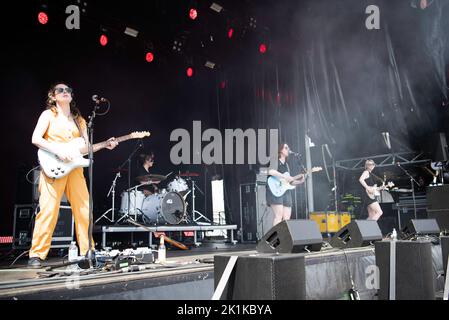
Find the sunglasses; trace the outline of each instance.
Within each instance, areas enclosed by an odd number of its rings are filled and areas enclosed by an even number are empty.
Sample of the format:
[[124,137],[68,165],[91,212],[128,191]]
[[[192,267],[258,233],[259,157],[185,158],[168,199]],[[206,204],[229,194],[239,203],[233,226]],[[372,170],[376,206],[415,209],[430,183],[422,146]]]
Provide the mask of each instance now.
[[70,94],[72,94],[73,90],[73,89],[68,87],[66,88],[55,88],[54,92],[57,94],[60,94],[64,92],[64,91]]

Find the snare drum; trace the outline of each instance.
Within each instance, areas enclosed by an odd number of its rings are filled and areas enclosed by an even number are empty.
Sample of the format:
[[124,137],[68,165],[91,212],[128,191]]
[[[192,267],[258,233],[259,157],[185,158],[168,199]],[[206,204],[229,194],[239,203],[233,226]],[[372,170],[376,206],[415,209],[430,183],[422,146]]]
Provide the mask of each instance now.
[[126,191],[122,192],[121,197],[121,204],[119,212],[123,214],[129,213],[128,212],[128,197],[129,199],[129,203],[130,207],[129,214],[141,214],[141,210],[145,197],[144,193],[140,191],[133,190],[131,191]]
[[188,190],[188,186],[186,181],[180,177],[177,177],[167,185],[167,190],[170,192],[175,192],[182,193]]
[[169,192],[164,194],[157,194],[146,197],[143,202],[142,209],[143,214],[145,222],[152,223],[157,223],[178,224],[185,219],[186,206],[183,197],[179,194],[175,192]]

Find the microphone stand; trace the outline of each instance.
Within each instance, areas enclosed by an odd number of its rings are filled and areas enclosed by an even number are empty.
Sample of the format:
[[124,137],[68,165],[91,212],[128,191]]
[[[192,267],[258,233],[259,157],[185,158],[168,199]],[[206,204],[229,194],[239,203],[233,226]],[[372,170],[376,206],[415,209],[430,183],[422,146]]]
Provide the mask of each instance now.
[[94,159],[93,152],[93,146],[94,124],[94,120],[96,116],[97,111],[99,108],[99,104],[97,101],[89,118],[89,122],[87,127],[88,131],[89,139],[88,145],[89,169],[89,215],[88,238],[89,236],[87,257],[89,264],[89,268],[92,269],[93,267],[92,245],[93,229],[93,163]]
[[398,167],[402,169],[406,175],[410,178],[410,181],[412,189],[412,196],[414,207],[414,214],[416,220],[417,218],[416,206],[415,193],[414,184],[416,183],[418,186],[419,184],[408,171],[404,168],[398,163]]
[[[297,153],[292,154],[294,155],[298,162],[298,165],[301,171],[302,170],[305,174],[307,171],[303,164],[301,160],[301,154]],[[294,192],[295,198],[295,217],[298,218],[297,214],[298,210],[297,203],[297,190],[295,187],[295,194]],[[307,186],[306,187],[307,189]]]

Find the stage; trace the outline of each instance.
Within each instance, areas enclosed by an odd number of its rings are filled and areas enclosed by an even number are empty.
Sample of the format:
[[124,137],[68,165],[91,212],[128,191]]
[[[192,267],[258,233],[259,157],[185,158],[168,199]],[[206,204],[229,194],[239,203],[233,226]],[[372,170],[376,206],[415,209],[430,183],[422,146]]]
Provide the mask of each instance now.
[[[14,269],[0,269],[0,300],[26,300],[30,299],[47,300],[67,300],[71,299],[94,300],[211,300],[216,286],[221,277],[226,262],[230,256],[238,256],[237,268],[229,281],[233,283],[233,293],[226,288],[220,300],[347,300],[351,288],[358,292],[361,300],[378,300],[378,294],[376,288],[372,286],[372,267],[376,265],[374,246],[341,250],[328,247],[319,252],[292,254],[260,254],[255,251],[255,245],[226,245],[220,244],[183,251],[168,251],[166,265],[156,263],[145,265],[146,270],[132,272],[114,271],[83,275],[63,275],[65,268],[59,268],[47,273],[45,269],[31,270],[20,264]],[[264,269],[259,266],[253,270],[248,288],[239,273],[246,261],[274,257],[282,260],[297,259],[304,261],[304,274],[296,263],[288,263],[291,273],[286,276],[290,289],[277,288],[275,293],[262,290],[264,283],[257,272]],[[444,285],[443,269],[440,245],[432,245],[433,275],[437,299],[441,296]],[[49,262],[56,265],[61,260],[55,259]],[[301,279],[296,280],[297,274],[302,274]],[[277,279],[274,275],[267,275]]]

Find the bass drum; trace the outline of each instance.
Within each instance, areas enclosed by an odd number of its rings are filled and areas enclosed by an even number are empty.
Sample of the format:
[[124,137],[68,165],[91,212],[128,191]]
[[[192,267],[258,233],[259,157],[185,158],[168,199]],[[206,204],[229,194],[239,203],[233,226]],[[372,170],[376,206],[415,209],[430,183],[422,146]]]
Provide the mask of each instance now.
[[163,223],[170,224],[178,224],[185,219],[186,206],[183,198],[180,194],[173,192],[169,192],[164,194],[157,194],[149,196],[145,199],[142,206],[143,217],[144,223],[157,224]]

